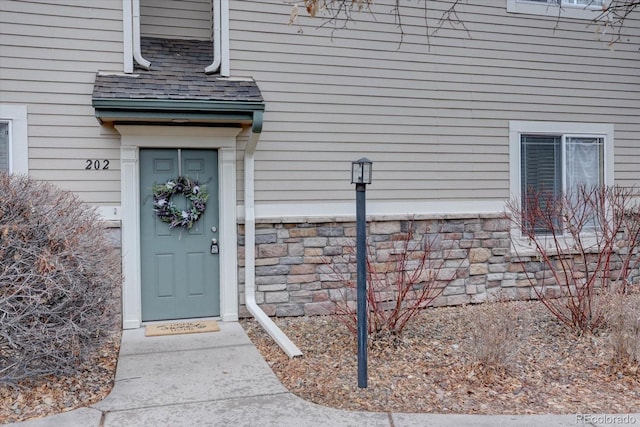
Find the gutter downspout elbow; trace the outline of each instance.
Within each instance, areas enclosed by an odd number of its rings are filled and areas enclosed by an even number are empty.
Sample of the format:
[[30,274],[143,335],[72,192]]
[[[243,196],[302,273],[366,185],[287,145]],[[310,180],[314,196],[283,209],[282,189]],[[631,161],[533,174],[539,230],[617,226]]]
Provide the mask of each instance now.
[[297,347],[278,327],[257,304],[255,298],[255,223],[254,186],[254,155],[262,127],[262,112],[255,112],[253,125],[245,151],[244,160],[244,185],[245,227],[245,305],[248,310],[287,355],[291,358],[302,356],[302,352]]
[[149,61],[142,57],[141,50],[140,40],[141,36],[140,29],[140,0],[133,0],[133,55],[135,60],[142,69],[149,70],[151,64]]
[[208,66],[204,70],[206,74],[211,74],[217,72],[220,67],[221,63],[221,0],[214,0],[213,7],[213,32],[212,36],[213,42],[213,62]]

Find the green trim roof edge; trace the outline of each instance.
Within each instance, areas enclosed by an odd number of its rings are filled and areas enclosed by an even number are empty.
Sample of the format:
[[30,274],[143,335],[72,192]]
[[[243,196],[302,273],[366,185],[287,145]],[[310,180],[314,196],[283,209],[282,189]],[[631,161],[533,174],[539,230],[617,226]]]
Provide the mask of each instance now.
[[119,109],[128,110],[152,110],[175,111],[193,111],[193,110],[214,112],[219,111],[264,111],[265,107],[264,102],[250,101],[223,101],[201,100],[177,100],[155,99],[134,99],[104,98],[92,98],[92,106],[97,109],[104,109],[115,110]]
[[144,99],[94,98],[91,103],[95,109],[95,116],[101,123],[141,121],[151,120],[161,122],[183,121],[188,122],[207,122],[214,121],[220,123],[245,123],[250,122],[254,131],[262,128],[263,113],[265,108],[264,102],[248,101],[231,101]]

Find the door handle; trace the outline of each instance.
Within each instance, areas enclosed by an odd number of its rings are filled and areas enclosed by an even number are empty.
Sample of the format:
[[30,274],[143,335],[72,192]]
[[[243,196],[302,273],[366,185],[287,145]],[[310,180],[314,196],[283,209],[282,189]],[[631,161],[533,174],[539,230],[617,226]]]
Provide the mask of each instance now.
[[218,243],[216,238],[212,238],[211,243],[211,254],[218,254],[219,252],[219,248]]

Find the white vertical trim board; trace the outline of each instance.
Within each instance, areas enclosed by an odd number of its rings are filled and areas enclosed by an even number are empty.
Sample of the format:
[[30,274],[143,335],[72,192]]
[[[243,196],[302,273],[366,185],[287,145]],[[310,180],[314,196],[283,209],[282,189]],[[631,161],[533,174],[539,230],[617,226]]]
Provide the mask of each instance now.
[[28,124],[27,120],[28,114],[26,105],[0,104],[0,121],[9,122],[9,172],[13,173],[28,174]]
[[141,277],[140,254],[140,226],[139,203],[139,149],[132,140],[133,145],[124,145],[128,142],[123,135],[121,150],[121,189],[122,211],[122,256],[123,264],[122,269],[124,278],[122,294],[123,329],[134,329],[139,327],[141,323]]
[[[237,321],[239,317],[238,306],[237,263],[237,239],[236,192],[236,151],[234,147],[223,147],[219,148],[218,162],[220,210],[220,239],[223,245],[220,255],[220,293],[221,315],[223,321]],[[232,284],[233,286],[225,285],[225,281]]]
[[116,129],[121,135],[121,144],[122,244],[124,281],[123,286],[123,329],[139,328],[141,324],[141,276],[140,253],[139,168],[139,148],[202,148],[219,150],[220,229],[220,308],[222,321],[233,321],[238,319],[237,250],[236,227],[237,223],[236,208],[236,138],[241,128],[211,128],[117,125]]

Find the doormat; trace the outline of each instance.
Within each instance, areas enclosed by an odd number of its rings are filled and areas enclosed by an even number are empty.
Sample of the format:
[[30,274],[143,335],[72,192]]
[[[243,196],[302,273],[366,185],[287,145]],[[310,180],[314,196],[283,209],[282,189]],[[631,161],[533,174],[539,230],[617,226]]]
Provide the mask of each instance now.
[[220,328],[215,320],[208,320],[204,321],[179,322],[162,324],[146,325],[145,328],[145,336],[161,336],[165,335],[188,334],[192,333],[215,332],[220,331]]

